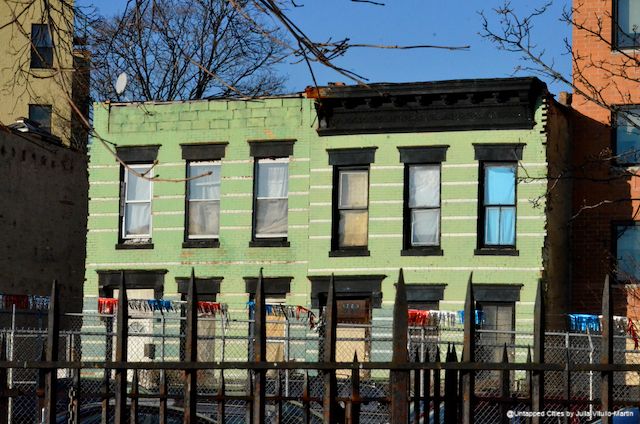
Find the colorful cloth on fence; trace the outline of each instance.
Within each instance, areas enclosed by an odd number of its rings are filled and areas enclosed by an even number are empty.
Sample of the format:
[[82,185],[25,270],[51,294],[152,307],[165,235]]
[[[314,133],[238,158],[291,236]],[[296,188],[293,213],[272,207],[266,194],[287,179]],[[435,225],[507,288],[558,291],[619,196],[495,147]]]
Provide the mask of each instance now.
[[[475,324],[477,325],[481,325],[485,323],[485,320],[484,311],[480,310],[475,310]],[[460,325],[464,325],[464,323],[465,315],[464,310],[461,310],[457,312],[458,322]]]
[[8,295],[0,295],[0,309],[11,310],[15,307],[16,310],[48,311],[49,307],[49,296],[25,295]]
[[[128,299],[128,306],[129,310],[150,312],[157,311],[161,312],[178,311],[181,304],[186,302],[175,302],[170,300],[156,299],[142,300],[144,299]],[[202,301],[198,303],[198,312],[202,314],[219,315],[217,314],[225,315],[229,312],[226,304],[222,304],[217,302]],[[112,314],[116,311],[118,303],[118,299],[114,298],[98,298],[98,312],[102,314]]]
[[569,326],[571,331],[580,332],[599,332],[601,328],[600,318],[598,315],[584,314],[569,314]]
[[409,318],[409,326],[436,327],[446,326],[453,327],[456,323],[456,313],[451,311],[429,310],[408,309]]
[[[296,320],[306,322],[309,324],[310,329],[314,329],[317,324],[317,319],[315,314],[310,310],[302,306],[298,305],[272,304],[265,304],[265,311],[268,316],[284,317],[288,320]],[[255,307],[255,301],[247,301],[246,306],[251,312]]]

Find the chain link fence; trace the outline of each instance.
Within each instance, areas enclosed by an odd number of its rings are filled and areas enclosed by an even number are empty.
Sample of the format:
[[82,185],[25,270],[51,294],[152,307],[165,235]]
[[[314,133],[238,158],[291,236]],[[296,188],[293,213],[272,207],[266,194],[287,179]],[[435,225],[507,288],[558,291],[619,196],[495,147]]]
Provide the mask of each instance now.
[[[185,352],[185,320],[180,311],[132,311],[128,331],[128,361],[144,362],[183,361]],[[88,314],[66,315],[59,343],[59,359],[66,360],[102,361],[114,358],[117,332],[115,314]],[[225,315],[202,314],[198,320],[198,360],[210,362],[245,362],[253,359],[253,322],[249,319],[233,319]],[[323,323],[313,326],[302,317],[269,316],[267,320],[267,362],[314,362],[323,360]],[[301,422],[304,406],[294,398],[303,398],[305,377],[308,381],[311,422],[322,422],[323,375],[317,371],[271,370],[267,373],[266,393],[272,396],[284,396],[287,400],[278,405],[272,401],[267,409],[267,422],[274,422],[280,408],[284,424]],[[392,361],[392,321],[385,321],[374,325],[339,323],[337,329],[336,362]],[[555,372],[545,372],[546,408],[550,410],[593,411],[591,403],[600,399],[600,376],[592,372]],[[0,334],[8,341],[6,355],[11,360],[40,360],[46,338],[46,315],[12,316],[0,313]],[[463,330],[461,325],[442,325],[438,327],[411,327],[409,331],[409,352],[412,361],[444,361],[446,352],[455,349],[458,361],[462,355]],[[509,362],[526,363],[533,343],[532,334],[512,331],[496,331],[477,329],[475,360],[479,362],[502,362],[505,354]],[[585,333],[547,333],[545,339],[545,362],[561,364],[571,363],[586,364],[600,362],[600,335]],[[21,395],[10,399],[10,423],[31,424],[38,422],[41,381],[37,370],[10,369],[9,374],[10,387],[20,391]],[[361,370],[359,392],[364,399],[374,399],[361,405],[361,423],[385,423],[389,421],[389,370]],[[496,371],[476,371],[475,418],[477,423],[494,423],[499,421],[504,412],[498,399],[503,395],[500,372]],[[80,390],[85,414],[100,416],[103,393],[107,390],[113,392],[113,371],[83,369]],[[198,392],[203,398],[197,408],[203,422],[217,422],[218,407],[213,398],[219,392],[222,371],[204,370],[198,372]],[[512,371],[509,376],[508,395],[513,400],[510,410],[529,411],[530,379],[526,371]],[[640,373],[620,372],[614,375],[614,400],[620,403],[640,399]],[[248,370],[224,370],[225,395],[248,398],[252,392]],[[614,338],[615,363],[640,364],[640,353],[634,340],[621,332]],[[172,413],[181,414],[184,381],[182,372],[166,370]],[[69,396],[74,376],[72,370],[58,370],[58,411],[62,416],[69,408]],[[147,394],[158,394],[160,389],[160,371],[149,369],[138,372],[140,391]],[[225,400],[226,422],[239,423],[247,421],[247,400]],[[350,398],[352,387],[351,370],[338,373],[338,398]],[[158,400],[145,401],[140,404],[153,412]],[[544,422],[557,422],[553,417],[547,417]],[[129,370],[128,381],[134,378]],[[444,371],[439,378],[444,382]],[[428,413],[421,411],[425,420]]]

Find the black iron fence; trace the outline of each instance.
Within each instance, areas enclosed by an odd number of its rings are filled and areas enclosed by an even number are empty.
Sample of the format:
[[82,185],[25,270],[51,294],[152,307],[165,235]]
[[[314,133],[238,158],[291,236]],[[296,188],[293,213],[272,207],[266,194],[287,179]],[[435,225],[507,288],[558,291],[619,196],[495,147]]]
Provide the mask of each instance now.
[[[337,320],[334,284],[330,283],[328,298],[316,343],[318,353],[312,361],[291,357],[273,362],[266,349],[270,340],[262,278],[258,281],[251,335],[245,342],[249,360],[233,361],[213,355],[211,361],[201,350],[213,349],[198,333],[197,295],[193,277],[187,298],[184,334],[179,336],[180,356],[163,355],[159,361],[131,361],[130,351],[136,336],[130,333],[126,284],[123,274],[115,320],[108,335],[110,353],[97,360],[84,360],[83,336],[88,332],[65,332],[60,330],[58,287],[53,283],[44,344],[27,358],[7,357],[8,333],[0,332],[0,423],[158,422],[163,423],[361,423],[425,423],[590,422],[596,417],[611,423],[611,413],[640,405],[640,365],[629,363],[627,354],[614,356],[614,335],[609,281],[604,284],[601,332],[588,340],[598,348],[570,350],[570,335],[544,333],[544,306],[541,287],[537,293],[531,347],[510,345],[499,346],[483,344],[482,331],[477,329],[474,320],[466,319],[458,342],[443,343],[441,339],[409,327],[404,281],[401,272],[397,287],[390,339],[391,361],[366,360],[355,354],[352,361],[335,362],[338,342],[345,339]],[[465,303],[465,317],[474,317],[473,285],[470,278]],[[12,384],[11,373],[28,372],[33,384]],[[18,398],[31,414],[15,415]],[[527,355],[514,355],[516,347]]]

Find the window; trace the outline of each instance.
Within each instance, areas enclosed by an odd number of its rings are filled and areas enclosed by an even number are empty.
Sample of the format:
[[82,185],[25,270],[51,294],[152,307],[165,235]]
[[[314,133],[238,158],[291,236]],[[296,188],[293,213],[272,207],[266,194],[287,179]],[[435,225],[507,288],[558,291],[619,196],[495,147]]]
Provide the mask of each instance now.
[[623,165],[636,164],[640,163],[640,108],[635,107],[631,108],[626,108],[617,112],[614,120],[616,145],[616,163]]
[[288,158],[263,158],[256,161],[255,169],[254,196],[254,219],[253,232],[254,240],[275,240],[286,241],[288,228]]
[[47,132],[51,132],[52,105],[43,105],[29,104],[29,119],[39,124],[40,125],[40,129]]
[[640,2],[637,0],[617,0],[615,18],[616,46],[618,48],[634,48],[640,46]]
[[147,176],[152,166],[151,164],[131,164],[125,169],[124,180],[124,210],[122,222],[122,239],[140,239],[147,240],[151,238],[152,224],[151,214],[152,182],[147,178],[142,177]]
[[346,167],[337,169],[338,181],[338,191],[337,214],[338,218],[337,233],[337,245],[338,249],[351,248],[366,248],[368,243],[368,190],[369,172],[368,168],[356,168]]
[[408,247],[440,246],[440,165],[407,165],[408,185],[408,194],[406,216],[409,226],[409,231],[406,235],[408,240]]
[[482,208],[481,212],[483,224],[481,238],[481,247],[500,247],[515,248],[516,236],[515,232],[516,224],[516,163],[501,163],[487,162],[482,164],[483,176]]
[[635,281],[640,281],[640,227],[634,223],[626,225],[615,225],[615,237],[616,261],[615,272],[617,279],[622,282]]
[[514,335],[513,333],[515,321],[515,303],[511,302],[477,302],[477,309],[482,311],[482,322],[480,326],[482,330],[488,330],[480,332],[480,351],[483,352],[483,360],[490,362],[502,362],[503,346],[506,344],[511,354],[513,354]]
[[31,33],[31,59],[30,64],[31,68],[51,68],[53,65],[53,44],[50,30],[48,25],[44,24],[32,24]]
[[217,239],[219,235],[220,196],[221,165],[220,161],[189,161],[187,164],[187,240],[208,239]]

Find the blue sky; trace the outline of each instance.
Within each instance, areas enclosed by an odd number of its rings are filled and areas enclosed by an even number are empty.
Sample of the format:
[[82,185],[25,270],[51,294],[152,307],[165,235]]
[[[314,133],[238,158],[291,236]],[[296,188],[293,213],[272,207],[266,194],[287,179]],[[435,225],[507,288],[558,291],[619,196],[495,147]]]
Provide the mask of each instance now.
[[[408,45],[412,44],[471,45],[469,51],[421,50],[403,50],[353,49],[344,57],[336,60],[336,64],[365,76],[371,82],[399,82],[473,78],[510,77],[514,75],[514,69],[521,63],[517,55],[499,50],[491,43],[478,35],[481,30],[481,20],[477,12],[483,9],[488,16],[496,18],[491,9],[502,5],[502,0],[380,0],[387,3],[384,7],[344,0],[295,0],[304,6],[286,12],[313,41],[339,40],[348,37],[355,43]],[[554,4],[535,25],[532,36],[536,43],[545,50],[545,57],[553,61],[559,70],[569,77],[571,68],[570,57],[565,54],[563,39],[570,37],[570,27],[558,20],[568,0],[555,0]],[[305,64],[283,63],[280,70],[288,76],[287,88],[289,92],[300,91],[313,82]],[[77,0],[77,4],[96,6],[99,13],[109,16],[125,8],[126,0]],[[314,71],[319,84],[337,81],[349,82],[345,77],[319,65],[314,65]],[[545,4],[544,0],[514,0],[513,4],[519,11],[526,12]],[[556,82],[549,87],[555,93],[568,88]]]

